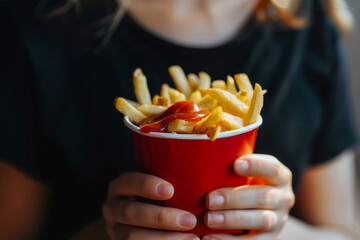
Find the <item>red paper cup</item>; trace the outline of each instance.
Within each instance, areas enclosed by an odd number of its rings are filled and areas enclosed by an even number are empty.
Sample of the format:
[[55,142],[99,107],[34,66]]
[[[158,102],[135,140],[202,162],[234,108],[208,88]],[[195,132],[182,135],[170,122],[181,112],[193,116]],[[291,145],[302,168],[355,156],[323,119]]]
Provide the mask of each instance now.
[[219,133],[215,141],[210,141],[205,134],[184,134],[162,133],[141,133],[139,127],[131,123],[127,116],[124,119],[125,124],[131,131],[137,165],[138,170],[147,173],[157,176],[171,183],[174,187],[175,191],[173,197],[169,200],[163,202],[165,206],[173,207],[189,211],[197,217],[197,224],[191,232],[200,237],[212,233],[238,234],[243,230],[218,230],[207,228],[203,222],[203,216],[207,209],[204,202],[206,194],[216,189],[226,187],[234,187],[249,184],[252,178],[242,177],[235,174],[233,168],[233,161],[240,156],[253,153],[258,128],[262,123],[261,116],[256,123],[236,130]]

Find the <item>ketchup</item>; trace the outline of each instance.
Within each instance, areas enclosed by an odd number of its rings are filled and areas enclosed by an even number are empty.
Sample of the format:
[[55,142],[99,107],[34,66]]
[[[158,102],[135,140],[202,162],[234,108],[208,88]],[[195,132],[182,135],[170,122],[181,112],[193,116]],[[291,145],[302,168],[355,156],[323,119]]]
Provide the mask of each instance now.
[[168,123],[174,120],[179,119],[194,122],[198,122],[210,112],[200,107],[193,102],[189,101],[181,101],[176,103],[171,106],[165,111],[152,117],[145,120],[140,126],[140,131],[144,133],[155,132],[168,132]]

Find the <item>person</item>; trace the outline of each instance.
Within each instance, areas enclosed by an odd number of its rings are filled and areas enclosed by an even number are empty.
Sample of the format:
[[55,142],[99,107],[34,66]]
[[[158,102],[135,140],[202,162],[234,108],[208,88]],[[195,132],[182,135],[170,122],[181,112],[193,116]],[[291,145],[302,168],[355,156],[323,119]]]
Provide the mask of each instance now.
[[264,122],[259,130],[255,153],[259,153],[234,158],[234,173],[243,176],[257,176],[265,179],[269,185],[215,189],[207,195],[204,203],[209,210],[203,220],[209,228],[224,229],[254,229],[257,233],[251,236],[209,235],[202,238],[207,240],[254,239],[307,239],[355,239],[359,237],[359,223],[355,218],[354,146],[356,139],[348,90],[346,63],[338,31],[333,22],[333,0],[276,1],[262,0],[169,0],[142,0],[122,1],[120,10],[114,14],[117,2],[80,0],[72,1],[1,1],[1,27],[2,31],[0,85],[0,239],[199,239],[185,231],[194,228],[196,220],[191,213],[139,201],[135,196],[156,200],[170,199],[176,190],[164,179],[135,171],[129,133],[113,104],[114,98],[120,96],[135,100],[131,85],[132,71],[140,66],[148,79],[151,94],[157,93],[164,82],[172,84],[166,69],[173,64],[181,65],[187,73],[205,71],[215,80],[242,72],[247,73],[252,81],[260,83],[267,91],[262,115]]

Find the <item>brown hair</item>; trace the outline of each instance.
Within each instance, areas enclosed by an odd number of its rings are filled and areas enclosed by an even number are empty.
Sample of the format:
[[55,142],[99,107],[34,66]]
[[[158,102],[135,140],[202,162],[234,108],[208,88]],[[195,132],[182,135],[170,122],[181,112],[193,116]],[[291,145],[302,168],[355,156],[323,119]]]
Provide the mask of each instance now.
[[[285,26],[292,28],[301,28],[305,26],[307,22],[306,16],[299,16],[299,9],[303,1],[304,0],[260,0],[255,13],[258,19],[262,21],[269,22],[279,21]],[[341,32],[344,35],[349,35],[353,31],[354,27],[354,18],[352,14],[347,5],[346,0],[322,0],[325,8],[331,19]]]

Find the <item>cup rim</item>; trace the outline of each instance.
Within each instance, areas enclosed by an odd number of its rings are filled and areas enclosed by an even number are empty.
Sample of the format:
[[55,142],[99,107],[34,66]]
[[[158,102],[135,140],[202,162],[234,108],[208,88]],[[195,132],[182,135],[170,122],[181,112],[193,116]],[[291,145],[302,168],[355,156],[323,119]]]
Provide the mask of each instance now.
[[[142,135],[158,138],[177,139],[198,140],[210,140],[206,134],[184,134],[168,133],[156,132],[144,133],[140,131],[140,127],[139,127],[134,124],[129,120],[128,116],[124,116],[123,120],[125,125],[131,130]],[[217,135],[216,139],[218,139],[230,137],[248,132],[257,128],[263,123],[263,119],[259,114],[258,120],[254,123],[245,127],[229,131],[221,132]]]

